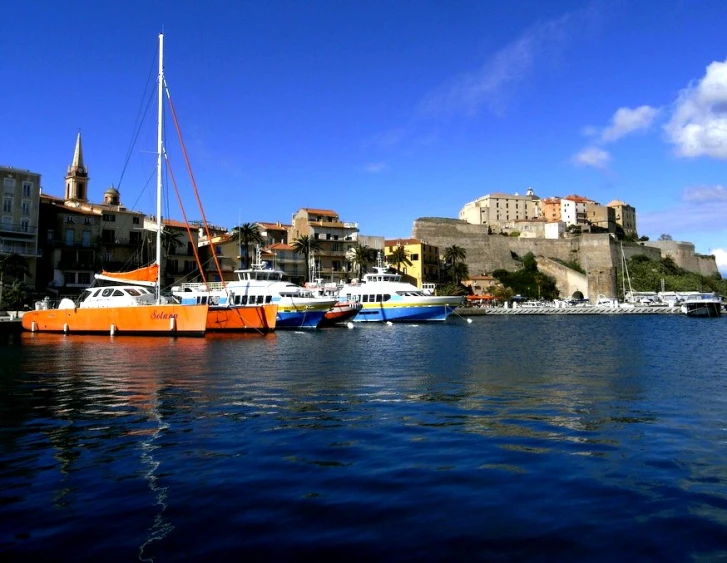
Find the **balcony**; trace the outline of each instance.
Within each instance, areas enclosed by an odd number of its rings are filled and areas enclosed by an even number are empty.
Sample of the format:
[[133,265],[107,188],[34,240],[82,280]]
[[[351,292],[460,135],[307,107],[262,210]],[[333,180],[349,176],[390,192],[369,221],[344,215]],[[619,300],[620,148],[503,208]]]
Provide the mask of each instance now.
[[36,236],[38,228],[35,226],[26,225],[22,224],[18,224],[0,223],[0,232],[9,233],[14,233],[23,236]]
[[36,258],[42,256],[42,251],[36,249],[22,244],[14,244],[0,243],[0,255],[13,254],[17,254],[26,258]]

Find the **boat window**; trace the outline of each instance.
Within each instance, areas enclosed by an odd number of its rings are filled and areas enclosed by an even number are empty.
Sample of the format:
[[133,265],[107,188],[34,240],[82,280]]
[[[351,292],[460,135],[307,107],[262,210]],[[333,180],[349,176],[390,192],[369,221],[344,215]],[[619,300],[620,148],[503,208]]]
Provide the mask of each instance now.
[[102,293],[102,297],[108,297],[113,293],[113,289],[109,288],[105,288]]
[[263,295],[259,295],[258,297],[257,295],[257,303],[259,304],[263,304],[264,302],[264,297]]
[[202,299],[202,304],[207,304],[207,296],[203,296]]
[[362,302],[366,303],[367,301],[368,303],[368,294],[366,294],[361,296],[362,298]]
[[384,302],[388,301],[391,297],[391,295],[389,294],[384,294],[383,299]]
[[97,297],[101,293],[102,289],[100,289],[96,290],[93,294],[93,297]]
[[382,296],[381,294],[377,294],[375,299],[377,303],[378,302],[382,302]]
[[234,298],[234,304],[236,305],[240,305],[241,301],[241,297],[239,295],[235,295]]
[[271,295],[267,295],[265,298],[265,303],[271,303],[272,301],[272,297]]
[[113,292],[113,296],[115,297],[124,296],[124,292],[120,290],[114,290]]
[[130,288],[126,290],[128,294],[129,294],[133,296],[140,296],[141,294],[138,290],[133,288]]

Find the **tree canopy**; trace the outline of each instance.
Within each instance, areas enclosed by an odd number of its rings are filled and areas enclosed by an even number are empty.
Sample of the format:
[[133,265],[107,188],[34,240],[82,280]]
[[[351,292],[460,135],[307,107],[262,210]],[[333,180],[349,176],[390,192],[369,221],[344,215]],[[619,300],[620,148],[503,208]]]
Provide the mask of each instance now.
[[306,281],[310,281],[309,277],[310,265],[310,256],[321,249],[320,241],[317,239],[308,235],[301,235],[293,241],[291,245],[296,253],[301,254],[304,256],[306,264],[306,273],[305,277]]
[[[263,238],[261,233],[257,224],[253,223],[245,223],[232,229],[232,233],[233,239],[240,244],[241,258],[244,254],[245,260],[244,268],[245,267],[249,268],[251,263],[251,255],[249,251],[249,247],[251,243],[259,244],[263,244]],[[241,260],[241,267],[243,267],[242,258]]]

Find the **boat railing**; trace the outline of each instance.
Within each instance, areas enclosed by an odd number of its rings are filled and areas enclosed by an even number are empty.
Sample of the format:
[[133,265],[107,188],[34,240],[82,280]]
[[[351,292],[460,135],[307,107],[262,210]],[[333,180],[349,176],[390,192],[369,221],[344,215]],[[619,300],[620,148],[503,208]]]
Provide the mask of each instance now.
[[182,291],[213,291],[224,290],[225,286],[224,282],[209,282],[205,283],[201,282],[187,282],[180,285]]

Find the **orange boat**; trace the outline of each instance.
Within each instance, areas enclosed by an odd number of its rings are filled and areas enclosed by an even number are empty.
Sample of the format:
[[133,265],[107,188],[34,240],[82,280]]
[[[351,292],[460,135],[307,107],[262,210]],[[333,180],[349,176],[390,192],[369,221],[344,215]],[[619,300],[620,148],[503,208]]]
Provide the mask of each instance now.
[[278,306],[272,303],[256,306],[235,307],[229,308],[210,308],[207,315],[206,329],[209,331],[248,331],[269,332],[275,330]]
[[275,330],[277,321],[278,305],[272,302],[272,296],[266,295],[264,291],[243,295],[230,290],[226,286],[225,282],[204,282],[202,283],[186,283],[172,288],[172,294],[182,305],[208,304],[209,308],[207,326],[207,330],[216,331],[246,331],[267,332]]
[[187,306],[174,303],[157,303],[153,292],[141,286],[127,285],[128,286],[98,287],[86,289],[79,304],[68,298],[62,300],[57,308],[47,308],[46,303],[40,302],[35,310],[27,312],[22,316],[22,325],[24,329],[33,332],[54,332],[65,333],[125,335],[130,334],[191,336],[204,334],[207,323],[208,305]]

